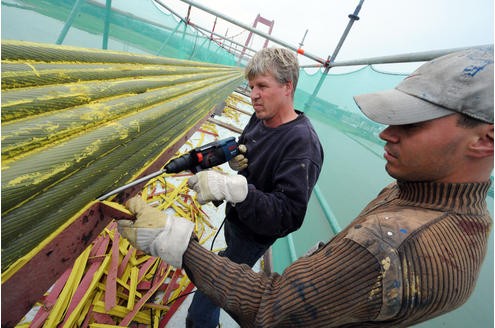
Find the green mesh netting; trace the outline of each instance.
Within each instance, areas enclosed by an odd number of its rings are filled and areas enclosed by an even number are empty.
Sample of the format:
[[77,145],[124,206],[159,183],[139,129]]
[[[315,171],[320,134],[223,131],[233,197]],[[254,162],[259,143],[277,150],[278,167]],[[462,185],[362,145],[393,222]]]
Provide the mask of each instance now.
[[141,54],[148,54],[236,66],[236,61],[233,55],[213,41],[209,37],[181,21],[177,20],[173,15],[164,13],[150,0],[141,0],[111,1],[111,10],[107,10],[104,0],[97,1],[67,0],[27,0],[23,1],[2,1],[2,39],[9,39],[69,45],[91,48],[107,49],[131,52]]

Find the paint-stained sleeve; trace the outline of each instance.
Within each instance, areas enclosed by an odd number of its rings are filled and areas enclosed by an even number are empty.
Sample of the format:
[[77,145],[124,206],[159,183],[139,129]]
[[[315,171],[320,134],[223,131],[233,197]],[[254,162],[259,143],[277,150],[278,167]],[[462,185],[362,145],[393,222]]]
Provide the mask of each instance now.
[[286,269],[281,275],[275,274],[268,275],[254,272],[247,265],[239,265],[206,250],[195,241],[191,242],[184,256],[184,266],[195,285],[230,314],[242,327],[262,327],[285,326],[314,327],[322,324],[326,327],[339,326],[351,322],[372,320],[378,315],[381,305],[380,265],[374,256],[359,244],[347,239],[343,239],[325,246],[312,255],[300,258]]

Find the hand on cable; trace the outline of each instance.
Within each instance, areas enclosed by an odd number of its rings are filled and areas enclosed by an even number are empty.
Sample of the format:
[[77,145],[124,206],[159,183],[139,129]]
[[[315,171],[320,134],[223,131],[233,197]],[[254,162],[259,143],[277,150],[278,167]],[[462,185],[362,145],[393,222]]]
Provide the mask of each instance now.
[[128,239],[133,246],[153,256],[160,257],[167,263],[177,268],[182,268],[182,257],[187,247],[194,228],[194,223],[186,219],[166,214],[155,208],[149,205],[139,196],[135,196],[128,200],[125,205],[138,218],[134,221],[128,220],[118,220],[118,230],[121,235]]
[[245,145],[241,144],[238,147],[240,154],[239,154],[233,158],[228,162],[231,169],[236,171],[240,171],[246,169],[248,166],[248,161],[247,157],[245,157],[246,152],[247,154],[247,148]]
[[247,196],[248,190],[247,179],[241,175],[229,175],[212,170],[205,170],[207,171],[202,171],[189,178],[188,183],[190,188],[197,192],[197,197],[200,204],[204,204],[210,201],[221,200],[226,200],[232,203],[238,203],[244,201]]

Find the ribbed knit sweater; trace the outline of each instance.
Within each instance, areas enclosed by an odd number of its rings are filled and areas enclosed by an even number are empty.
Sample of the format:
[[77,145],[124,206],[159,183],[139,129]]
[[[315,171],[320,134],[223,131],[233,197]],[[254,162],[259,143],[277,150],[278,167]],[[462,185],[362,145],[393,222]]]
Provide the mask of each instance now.
[[183,259],[184,266],[195,285],[221,306],[243,327],[407,327],[448,312],[465,303],[475,286],[487,248],[491,219],[486,206],[486,198],[490,183],[454,184],[397,182],[387,187],[373,200],[349,226],[313,254],[298,259],[280,275],[275,273],[268,275],[254,272],[247,265],[238,265],[208,251],[195,241],[191,241]]

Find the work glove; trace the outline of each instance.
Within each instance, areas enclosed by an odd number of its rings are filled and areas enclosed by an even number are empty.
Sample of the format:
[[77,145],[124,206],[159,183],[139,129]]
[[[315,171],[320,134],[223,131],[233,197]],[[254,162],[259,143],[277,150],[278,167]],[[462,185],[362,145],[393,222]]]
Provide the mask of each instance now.
[[202,171],[189,178],[188,182],[188,186],[192,189],[197,192],[197,199],[200,204],[205,204],[210,201],[217,201],[226,200],[232,203],[238,203],[244,201],[247,196],[248,190],[247,179],[241,175],[229,175],[211,170],[205,170],[207,171]]
[[240,171],[246,169],[248,166],[248,158],[244,156],[247,152],[247,148],[245,145],[241,144],[238,147],[240,154],[239,154],[230,160],[229,161],[228,163],[231,169],[235,171]]
[[182,258],[187,247],[194,228],[194,223],[186,219],[167,214],[149,205],[139,196],[135,196],[127,201],[125,205],[137,218],[135,221],[127,220],[118,220],[118,231],[123,236],[135,247],[155,257],[159,257],[169,264],[177,268],[182,268]]

